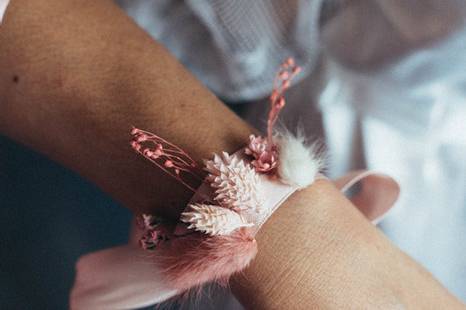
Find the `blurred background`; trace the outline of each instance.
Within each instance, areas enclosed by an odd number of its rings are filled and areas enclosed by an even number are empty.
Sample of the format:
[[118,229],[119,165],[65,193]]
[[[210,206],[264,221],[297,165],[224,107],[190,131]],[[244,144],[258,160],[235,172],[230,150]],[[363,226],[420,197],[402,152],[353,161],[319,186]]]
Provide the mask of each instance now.
[[0,309],[67,309],[69,292],[74,278],[74,266],[79,256],[89,252],[127,242],[128,230],[131,213],[117,204],[95,187],[75,174],[29,149],[0,136]]

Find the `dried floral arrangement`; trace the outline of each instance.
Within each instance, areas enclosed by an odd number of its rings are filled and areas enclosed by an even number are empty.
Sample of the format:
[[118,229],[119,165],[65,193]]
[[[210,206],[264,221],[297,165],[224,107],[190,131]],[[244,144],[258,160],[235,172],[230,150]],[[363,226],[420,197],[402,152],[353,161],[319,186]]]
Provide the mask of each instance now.
[[[133,127],[131,145],[133,149],[192,191],[197,192],[187,179],[201,180],[213,193],[209,196],[202,197],[190,202],[181,216],[179,226],[184,224],[184,229],[171,230],[164,224],[164,220],[151,215],[143,215],[141,222],[143,234],[139,242],[144,249],[153,251],[155,260],[159,263],[162,270],[169,270],[165,275],[177,288],[182,290],[211,281],[227,282],[231,274],[244,268],[253,258],[257,250],[254,235],[259,226],[257,219],[261,213],[271,214],[270,207],[265,211],[265,199],[260,176],[286,184],[295,190],[308,186],[313,182],[321,164],[315,145],[307,146],[302,137],[297,137],[287,132],[281,133],[274,130],[274,126],[286,102],[284,95],[292,80],[301,70],[292,59],[287,59],[281,66],[274,80],[274,87],[270,99],[266,136],[250,136],[245,148],[231,155],[225,152],[214,154],[213,159],[204,161],[204,168],[199,167],[189,155],[177,146],[152,133]],[[228,264],[223,260],[214,259],[213,257],[228,257]],[[208,173],[206,178],[202,179],[201,169]],[[233,240],[241,242],[232,247]]]
[[[245,157],[240,154],[229,155],[228,153],[214,154],[213,160],[205,160],[203,170],[209,173],[205,181],[214,191],[214,197],[208,202],[189,204],[187,210],[181,216],[180,221],[189,224],[188,228],[211,235],[227,235],[239,228],[254,226],[243,218],[242,213],[253,210],[259,213],[263,203],[263,199],[260,186],[259,174],[266,174],[270,176],[278,176],[281,181],[287,184],[301,188],[311,184],[321,164],[316,145],[307,146],[302,137],[293,135],[287,132],[281,133],[273,130],[280,112],[285,106],[285,91],[291,86],[291,81],[301,70],[290,57],[281,66],[274,80],[273,92],[270,97],[270,107],[267,124],[267,133],[266,137],[251,135],[248,143],[243,152]],[[190,156],[179,147],[152,133],[134,127],[131,132],[132,136],[131,147],[140,154],[195,193],[196,189],[188,183],[187,178],[191,177],[198,181],[202,180],[202,170]],[[141,227],[147,232],[141,240],[143,248],[152,234],[156,240],[151,241],[156,244],[160,240],[168,240],[167,236],[161,237],[162,232],[153,233],[156,230],[164,231],[162,223],[154,226],[146,220]],[[152,218],[152,222],[161,222],[156,220]],[[144,215],[146,219],[152,216]]]
[[[227,284],[231,275],[244,269],[257,254],[257,243],[254,237],[261,226],[279,205],[292,193],[313,183],[322,163],[315,144],[307,145],[302,136],[278,131],[274,127],[280,113],[286,103],[284,95],[292,80],[301,70],[292,59],[287,59],[281,66],[274,80],[274,87],[270,99],[266,136],[251,135],[243,148],[232,154],[224,152],[214,155],[212,159],[203,161],[203,166],[198,165],[186,152],[174,144],[150,132],[136,128],[131,129],[132,139],[130,143],[133,150],[144,157],[193,192],[193,196],[176,224],[154,215],[142,215],[138,221],[141,234],[139,245],[148,253],[153,264],[154,278],[150,278],[151,285],[158,288],[150,302],[158,303],[209,282]],[[89,265],[100,263],[87,258]]]

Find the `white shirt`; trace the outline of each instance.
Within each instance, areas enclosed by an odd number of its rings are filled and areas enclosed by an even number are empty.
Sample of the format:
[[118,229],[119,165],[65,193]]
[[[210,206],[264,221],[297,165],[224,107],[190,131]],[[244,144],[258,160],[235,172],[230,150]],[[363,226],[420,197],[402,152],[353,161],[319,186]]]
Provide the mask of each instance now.
[[151,1],[117,0],[130,15],[157,40],[162,43],[192,72],[206,85],[223,99],[232,101],[253,99],[266,96],[270,93],[272,80],[279,65],[288,57],[293,57],[307,73],[315,67],[319,49],[315,48],[318,41],[318,19],[320,11],[321,1],[295,0],[290,1],[250,0],[225,1],[221,0],[189,0],[183,1],[163,0]]
[[[320,102],[332,161],[330,165],[334,174],[339,174],[354,165],[356,160],[364,163],[366,167],[387,173],[399,180],[401,187],[401,196],[396,206],[381,223],[380,227],[391,240],[430,271],[455,295],[466,302],[466,69],[466,29],[464,22],[466,3],[450,1],[409,1],[395,5],[396,1],[381,0],[368,6],[355,8],[331,21],[323,35],[329,53],[326,63],[327,84],[320,96]],[[363,31],[364,27],[370,27],[371,31],[364,37],[356,37],[351,41],[347,39],[351,32]],[[353,45],[347,49],[340,49],[345,43]],[[392,2],[393,7],[382,7]]]

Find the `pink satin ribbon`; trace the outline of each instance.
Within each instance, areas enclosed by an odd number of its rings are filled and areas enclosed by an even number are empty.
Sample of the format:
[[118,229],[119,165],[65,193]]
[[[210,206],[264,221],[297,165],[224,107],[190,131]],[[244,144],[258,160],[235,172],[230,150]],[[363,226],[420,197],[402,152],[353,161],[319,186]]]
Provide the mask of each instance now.
[[375,224],[377,224],[387,213],[397,200],[400,192],[400,188],[397,182],[392,178],[385,174],[375,171],[357,170],[349,173],[344,176],[333,181],[334,185],[343,193],[346,194],[357,185],[360,184],[360,189],[356,194],[349,198],[351,201],[363,215]]
[[[147,306],[161,302],[178,294],[176,290],[168,286],[161,278],[159,272],[146,253],[137,246],[138,234],[137,230],[133,229],[130,245],[117,247],[96,252],[81,257],[77,265],[77,274],[75,283],[71,293],[71,309],[77,310],[84,309],[129,309]],[[357,184],[361,184],[359,192],[349,198],[358,209],[372,222],[377,222],[391,207],[398,197],[400,189],[397,183],[391,178],[381,173],[366,171],[354,171],[334,181],[335,186],[343,192],[347,192]]]
[[0,0],[0,23],[1,23],[7,7],[9,3],[10,0]]

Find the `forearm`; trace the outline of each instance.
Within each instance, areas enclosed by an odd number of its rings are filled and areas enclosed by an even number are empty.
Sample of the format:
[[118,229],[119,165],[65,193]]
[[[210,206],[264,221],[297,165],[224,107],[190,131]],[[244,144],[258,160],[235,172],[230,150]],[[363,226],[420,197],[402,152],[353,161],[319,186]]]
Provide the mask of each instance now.
[[0,34],[0,130],[5,134],[28,145],[71,168],[95,183],[126,206],[136,211],[156,211],[174,216],[190,197],[190,193],[171,179],[134,154],[129,147],[131,125],[153,131],[186,149],[195,159],[208,158],[214,150],[234,151],[243,144],[251,130],[193,78],[166,50],[150,38],[110,1],[33,0],[13,0],[7,12]]
[[[156,212],[175,217],[192,194],[132,152],[128,144],[131,125],[151,130],[181,146],[198,160],[210,157],[211,152],[234,151],[243,145],[252,129],[230,112],[163,49],[127,18],[111,1],[71,0],[13,0],[0,30],[0,128],[1,132],[38,150],[85,176],[123,204],[137,212]],[[246,273],[249,282],[236,281],[236,290],[246,305],[256,308],[307,309],[312,305],[326,308],[346,304],[350,309],[370,304],[382,307],[390,303],[412,305],[414,296],[453,305],[455,300],[428,275],[397,250],[371,226],[326,181],[320,181],[309,189],[296,194],[275,213],[258,235],[260,251],[256,260]]]
[[426,271],[392,244],[371,224],[327,181],[320,180],[305,190],[296,193],[277,210],[265,224],[257,236],[259,251],[251,266],[242,274],[238,275],[232,285],[239,298],[251,309],[438,309],[465,309],[462,305],[451,295]]

